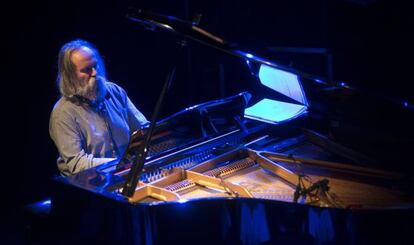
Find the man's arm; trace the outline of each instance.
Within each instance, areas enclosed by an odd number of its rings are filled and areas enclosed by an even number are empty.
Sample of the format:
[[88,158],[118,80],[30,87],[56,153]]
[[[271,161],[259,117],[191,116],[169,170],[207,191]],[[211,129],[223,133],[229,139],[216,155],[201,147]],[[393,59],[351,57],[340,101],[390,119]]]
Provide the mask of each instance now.
[[127,96],[127,106],[128,120],[128,124],[129,122],[131,132],[133,132],[137,130],[142,129],[145,125],[149,124],[149,122],[146,118],[135,106]]
[[81,132],[73,118],[72,119],[68,113],[52,113],[49,125],[49,133],[59,152],[60,158],[58,163],[58,167],[61,172],[66,175],[71,175],[106,162],[113,160],[113,158],[97,158],[90,154],[86,153],[83,147],[84,144],[82,138]]

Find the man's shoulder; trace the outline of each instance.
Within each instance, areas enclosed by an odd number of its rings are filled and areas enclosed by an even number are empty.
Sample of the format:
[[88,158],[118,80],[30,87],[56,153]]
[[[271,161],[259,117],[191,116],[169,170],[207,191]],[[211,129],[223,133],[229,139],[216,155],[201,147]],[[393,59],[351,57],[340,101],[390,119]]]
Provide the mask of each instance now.
[[64,97],[60,97],[56,102],[53,107],[53,111],[58,111],[63,109],[71,105],[70,104],[69,100]]
[[113,95],[124,97],[126,96],[126,93],[124,89],[119,85],[115,83],[107,81],[106,84],[106,86],[108,90]]
[[105,83],[107,88],[111,90],[111,91],[116,90],[116,91],[123,90],[123,88],[119,85],[113,82],[108,81]]
[[73,113],[74,110],[76,110],[77,105],[76,105],[70,101],[66,98],[65,97],[61,97],[55,104],[53,107],[51,114],[52,116],[56,116],[64,114],[69,114]]

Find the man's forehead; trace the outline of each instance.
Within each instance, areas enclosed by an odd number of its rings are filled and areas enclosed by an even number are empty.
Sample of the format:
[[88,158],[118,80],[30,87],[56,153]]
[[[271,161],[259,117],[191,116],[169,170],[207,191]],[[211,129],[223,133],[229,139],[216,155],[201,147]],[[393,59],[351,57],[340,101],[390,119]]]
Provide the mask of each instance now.
[[73,52],[71,56],[71,59],[73,63],[81,62],[89,60],[93,58],[94,58],[94,53],[90,48],[86,47],[81,47],[81,48]]

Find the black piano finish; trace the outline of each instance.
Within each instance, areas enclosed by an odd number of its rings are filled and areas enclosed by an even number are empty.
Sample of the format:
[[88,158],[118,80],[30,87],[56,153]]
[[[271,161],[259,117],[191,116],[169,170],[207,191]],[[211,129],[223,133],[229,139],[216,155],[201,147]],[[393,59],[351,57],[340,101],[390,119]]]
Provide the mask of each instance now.
[[65,240],[82,244],[90,243],[117,244],[169,244],[173,243],[188,244],[285,244],[290,243],[313,244],[375,244],[384,242],[401,243],[407,244],[412,242],[411,230],[410,225],[414,217],[413,207],[407,207],[379,210],[350,210],[331,208],[323,208],[301,204],[265,200],[242,198],[215,198],[195,200],[181,203],[160,203],[155,205],[135,204],[98,195],[92,195],[87,191],[76,189],[69,185],[62,184],[52,200],[52,214],[56,223],[54,236],[60,237]]

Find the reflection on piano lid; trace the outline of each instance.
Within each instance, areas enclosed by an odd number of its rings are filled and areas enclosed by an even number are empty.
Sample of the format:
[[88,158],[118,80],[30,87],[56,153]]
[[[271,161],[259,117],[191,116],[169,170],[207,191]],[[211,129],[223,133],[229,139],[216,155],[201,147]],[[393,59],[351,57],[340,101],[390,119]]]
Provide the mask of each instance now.
[[[188,107],[158,122],[156,129],[150,143],[149,152],[149,158],[158,157],[181,149],[189,145],[193,145],[206,140],[228,132],[241,129],[242,125],[238,122],[243,116],[243,112],[251,96],[248,92],[244,92],[230,97],[204,103]],[[132,156],[143,141],[143,137],[146,132],[146,128],[142,131],[137,131],[132,134],[131,139],[123,158],[119,164],[123,161],[131,161]]]

